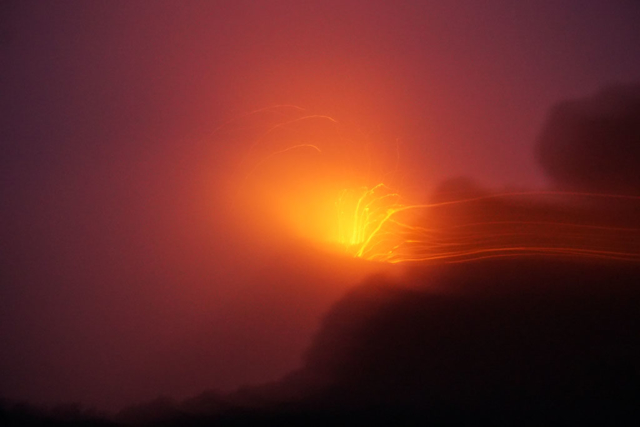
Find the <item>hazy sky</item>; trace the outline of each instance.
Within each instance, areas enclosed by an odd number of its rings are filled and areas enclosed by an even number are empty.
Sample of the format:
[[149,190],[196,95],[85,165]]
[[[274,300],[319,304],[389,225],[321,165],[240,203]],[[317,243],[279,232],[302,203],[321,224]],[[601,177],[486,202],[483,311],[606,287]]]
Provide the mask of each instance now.
[[447,177],[469,176],[490,187],[539,187],[545,184],[532,148],[551,105],[566,98],[588,96],[607,84],[640,82],[640,2],[630,0],[458,1],[233,1],[99,1],[53,2],[4,1],[0,9],[0,331],[0,395],[42,402],[77,400],[105,407],[115,407],[163,393],[183,397],[208,388],[228,389],[244,383],[276,378],[296,364],[323,311],[363,272],[333,264],[328,270],[305,254],[273,251],[241,241],[219,212],[226,201],[220,189],[232,162],[246,149],[211,135],[218,124],[235,115],[273,104],[296,104],[314,113],[330,115],[378,141],[399,141],[402,162],[425,193]]

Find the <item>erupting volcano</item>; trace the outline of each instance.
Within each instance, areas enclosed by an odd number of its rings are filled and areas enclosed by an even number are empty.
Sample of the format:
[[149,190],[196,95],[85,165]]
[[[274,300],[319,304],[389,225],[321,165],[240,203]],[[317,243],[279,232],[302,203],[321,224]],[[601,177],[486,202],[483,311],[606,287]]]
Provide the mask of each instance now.
[[[272,213],[271,218],[296,236],[336,250],[349,256],[377,262],[396,263],[438,261],[457,262],[496,257],[535,256],[573,256],[607,258],[632,261],[640,260],[637,243],[640,230],[633,227],[613,226],[613,221],[605,215],[586,214],[585,210],[595,199],[629,207],[638,205],[640,198],[633,196],[553,191],[518,191],[502,193],[481,193],[467,198],[445,193],[446,200],[415,203],[403,197],[401,189],[399,151],[396,145],[396,156],[374,152],[375,145],[367,142],[362,134],[348,132],[338,120],[326,115],[308,115],[301,107],[277,106],[247,114],[224,125],[237,124],[245,131],[249,128],[258,134],[251,143],[241,164],[236,196],[248,208]],[[533,203],[545,205],[545,210],[526,208]],[[386,181],[376,181],[376,177],[383,177]],[[395,156],[393,165],[387,160]]]

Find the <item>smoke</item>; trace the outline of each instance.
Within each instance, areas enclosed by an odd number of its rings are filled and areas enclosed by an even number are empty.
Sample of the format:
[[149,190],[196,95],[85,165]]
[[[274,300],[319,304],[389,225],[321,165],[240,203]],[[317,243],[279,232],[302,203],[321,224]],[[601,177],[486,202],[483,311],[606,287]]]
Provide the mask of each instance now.
[[538,139],[537,156],[541,165],[558,189],[626,194],[639,194],[640,184],[640,97],[640,85],[613,86],[605,89],[590,97],[565,101],[557,104],[551,111]]

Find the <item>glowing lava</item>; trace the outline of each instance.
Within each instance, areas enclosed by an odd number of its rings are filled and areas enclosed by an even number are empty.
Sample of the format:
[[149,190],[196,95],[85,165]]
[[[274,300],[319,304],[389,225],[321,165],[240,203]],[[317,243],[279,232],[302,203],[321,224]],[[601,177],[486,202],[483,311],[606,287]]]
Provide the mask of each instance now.
[[[607,218],[584,207],[593,201],[601,205],[613,201],[629,211],[637,209],[640,197],[543,191],[494,194],[480,194],[466,198],[426,204],[412,204],[405,201],[389,182],[366,185],[372,176],[389,176],[374,171],[373,162],[377,158],[371,153],[368,145],[345,133],[336,120],[325,115],[306,115],[300,107],[280,106],[240,117],[246,119],[257,114],[265,115],[262,131],[258,131],[242,162],[237,197],[244,200],[248,210],[260,216],[249,217],[249,222],[264,222],[267,216],[299,237],[335,248],[351,256],[377,262],[394,263],[437,261],[442,262],[461,262],[485,258],[524,256],[571,256],[609,258],[640,262],[640,231],[633,220],[630,227],[619,226],[617,218]],[[382,171],[389,170],[383,161],[392,156],[378,155],[377,159],[382,159]]]
[[338,210],[337,222],[338,228],[338,242],[346,248],[356,256],[362,257],[374,238],[381,233],[381,228],[393,213],[404,206],[399,202],[400,197],[399,193],[391,192],[385,184],[381,183],[370,189],[365,187],[355,190],[342,189],[336,202]]

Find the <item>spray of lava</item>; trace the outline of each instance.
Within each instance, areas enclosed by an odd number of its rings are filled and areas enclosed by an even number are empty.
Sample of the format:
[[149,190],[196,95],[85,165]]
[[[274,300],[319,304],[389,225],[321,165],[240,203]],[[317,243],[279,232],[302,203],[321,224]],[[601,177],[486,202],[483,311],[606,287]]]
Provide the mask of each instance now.
[[[444,262],[460,262],[493,257],[538,256],[575,256],[640,261],[640,230],[633,214],[630,221],[620,220],[620,212],[637,212],[640,198],[629,196],[543,191],[516,192],[496,194],[479,193],[472,196],[429,203],[417,204],[406,201],[391,183],[398,170],[396,146],[396,163],[388,183],[374,181],[376,165],[369,144],[353,142],[364,139],[362,134],[349,134],[333,117],[309,114],[297,106],[276,106],[249,113],[222,126],[226,127],[239,122],[251,121],[256,133],[242,161],[239,176],[239,197],[246,193],[246,187],[258,188],[262,204],[269,205],[285,223],[296,224],[296,231],[306,238],[330,245],[351,256],[377,262],[396,263],[437,261]],[[616,215],[610,215],[600,207],[614,204]],[[384,159],[394,156],[380,155]]]

